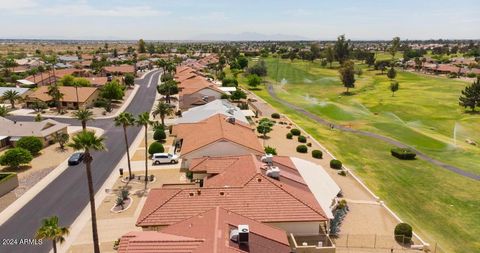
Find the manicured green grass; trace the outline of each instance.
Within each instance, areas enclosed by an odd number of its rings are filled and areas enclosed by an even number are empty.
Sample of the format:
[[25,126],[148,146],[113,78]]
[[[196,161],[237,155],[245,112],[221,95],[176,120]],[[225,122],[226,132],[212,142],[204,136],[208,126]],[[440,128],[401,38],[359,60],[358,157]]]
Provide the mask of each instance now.
[[[269,69],[268,80],[272,82],[284,80],[282,85],[275,86],[278,95],[284,99],[332,121],[338,123],[387,135],[409,144],[441,160],[478,173],[479,148],[464,144],[464,139],[469,138],[480,141],[480,133],[475,127],[480,125],[480,115],[467,115],[458,106],[458,94],[467,83],[454,80],[424,76],[410,73],[399,73],[400,90],[393,98],[388,88],[389,82],[385,76],[380,76],[374,71],[367,71],[363,65],[364,73],[359,79],[353,96],[339,96],[344,90],[340,83],[337,70],[321,68],[317,62],[313,63],[297,61],[278,60],[278,77],[276,73],[277,59],[266,59]],[[480,247],[478,236],[480,232],[480,198],[478,194],[480,186],[478,182],[453,173],[421,160],[405,161],[398,160],[390,155],[390,145],[372,138],[327,129],[293,110],[274,101],[264,88],[254,92],[297,123],[318,140],[364,180],[369,187],[406,221],[413,225],[415,230],[425,239],[433,243],[437,242],[447,252],[473,252]],[[455,124],[457,125],[457,148],[453,144],[452,135]],[[240,84],[246,87],[244,78],[239,76]]]

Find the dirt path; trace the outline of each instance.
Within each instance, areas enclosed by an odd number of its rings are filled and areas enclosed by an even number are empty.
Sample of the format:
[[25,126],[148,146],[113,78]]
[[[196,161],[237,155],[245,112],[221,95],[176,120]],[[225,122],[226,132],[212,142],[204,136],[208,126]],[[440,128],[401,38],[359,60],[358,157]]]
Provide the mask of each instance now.
[[447,164],[435,159],[430,157],[422,152],[414,148],[396,140],[388,137],[367,131],[354,129],[332,123],[298,106],[292,104],[278,97],[274,90],[273,86],[270,84],[268,84],[268,92],[271,97],[278,102],[285,106],[289,107],[311,119],[325,126],[335,128],[343,131],[370,137],[378,139],[393,145],[397,147],[404,148],[410,148],[416,153],[419,158],[438,166],[439,166],[455,173],[475,180],[480,180],[480,175],[465,171],[457,167]]

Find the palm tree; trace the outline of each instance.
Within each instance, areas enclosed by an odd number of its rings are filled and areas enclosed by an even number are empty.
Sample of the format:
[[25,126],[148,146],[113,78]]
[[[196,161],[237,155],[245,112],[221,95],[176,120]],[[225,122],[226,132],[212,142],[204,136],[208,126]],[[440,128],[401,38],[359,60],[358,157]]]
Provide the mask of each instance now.
[[93,182],[91,168],[91,164],[93,159],[89,151],[102,151],[106,150],[103,137],[97,137],[93,131],[82,131],[73,137],[71,142],[67,145],[75,150],[84,150],[84,161],[86,170],[88,185],[89,192],[90,204],[92,223],[92,231],[94,246],[94,253],[100,253],[98,234],[97,229],[97,225],[95,205],[95,194],[93,186]]
[[165,126],[164,121],[165,117],[170,115],[174,112],[173,111],[172,107],[168,104],[162,101],[160,101],[156,106],[153,111],[152,113],[153,117],[157,117],[155,116],[159,115],[161,119],[162,126]]
[[54,253],[58,252],[57,251],[57,247],[56,244],[57,242],[62,243],[65,241],[64,235],[65,236],[69,234],[69,229],[66,227],[59,227],[58,222],[58,217],[56,216],[51,216],[53,217],[49,217],[42,220],[42,226],[37,230],[36,235],[35,234],[36,239],[47,239],[52,240]]
[[60,101],[63,97],[64,94],[62,93],[56,84],[53,84],[48,87],[48,89],[47,94],[52,97],[56,105],[59,114],[62,110],[62,105]]
[[133,115],[131,113],[127,112],[122,112],[114,119],[115,123],[115,126],[121,126],[123,127],[124,137],[126,148],[128,167],[129,177],[129,181],[132,177],[130,159],[129,147],[127,135],[127,127],[132,126],[135,124],[135,120]]
[[152,122],[151,120],[150,122],[149,116],[150,116],[148,112],[141,113],[143,114],[138,115],[136,122],[137,126],[143,126],[145,130],[145,134],[144,138],[145,144],[145,188],[146,188],[148,180],[148,158],[147,154],[148,146],[148,138],[147,134],[148,124],[149,126]]
[[9,101],[12,109],[15,109],[15,101],[22,99],[18,91],[12,90],[8,90],[4,92],[2,97],[1,99],[5,101]]
[[4,117],[8,115],[8,109],[4,106],[0,106],[0,117]]
[[94,120],[93,116],[93,112],[87,109],[79,109],[73,113],[73,115],[76,119],[81,121],[83,131],[86,131],[86,127],[87,121]]

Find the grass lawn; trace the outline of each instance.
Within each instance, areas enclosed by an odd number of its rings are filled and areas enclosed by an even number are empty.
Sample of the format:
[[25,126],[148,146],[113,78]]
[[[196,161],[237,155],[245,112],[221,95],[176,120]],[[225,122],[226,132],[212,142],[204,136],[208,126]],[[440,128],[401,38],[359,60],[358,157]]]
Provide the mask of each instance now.
[[[321,68],[318,62],[289,61],[270,58],[266,59],[269,69],[268,81],[279,83],[274,87],[281,98],[337,123],[380,133],[400,140],[438,159],[479,174],[480,148],[471,146],[465,143],[465,139],[469,138],[480,142],[480,132],[474,127],[480,125],[480,115],[466,115],[458,105],[458,96],[461,90],[467,83],[462,81],[425,76],[414,73],[402,72],[398,73],[397,79],[400,83],[400,89],[393,98],[389,88],[389,80],[383,75],[377,75],[377,71],[369,71],[363,66],[363,75],[358,79],[352,96],[340,96],[344,90],[338,78],[338,70]],[[349,167],[355,170],[373,191],[378,195],[405,220],[413,225],[416,231],[430,242],[437,242],[447,252],[473,252],[480,247],[480,243],[477,236],[480,231],[480,196],[480,184],[476,181],[468,179],[420,160],[410,161],[400,161],[388,154],[391,146],[385,143],[371,138],[329,130],[272,100],[264,88],[255,92],[304,128],[331,151]],[[245,85],[245,78],[239,75],[240,84]],[[454,134],[457,138],[455,146]]]

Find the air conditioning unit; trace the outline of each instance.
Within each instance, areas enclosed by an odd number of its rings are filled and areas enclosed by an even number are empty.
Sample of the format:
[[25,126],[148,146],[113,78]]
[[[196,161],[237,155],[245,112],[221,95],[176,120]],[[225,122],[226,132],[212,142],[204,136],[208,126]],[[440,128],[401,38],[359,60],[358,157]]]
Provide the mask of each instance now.
[[266,172],[266,174],[267,176],[275,179],[279,179],[280,175],[280,168],[276,166],[269,166]]
[[261,161],[265,163],[270,164],[273,162],[273,155],[271,154],[266,154],[261,157]]
[[228,123],[235,124],[235,118],[233,117],[227,117],[226,120]]
[[248,244],[249,238],[249,226],[247,225],[238,225],[238,243],[241,244]]

